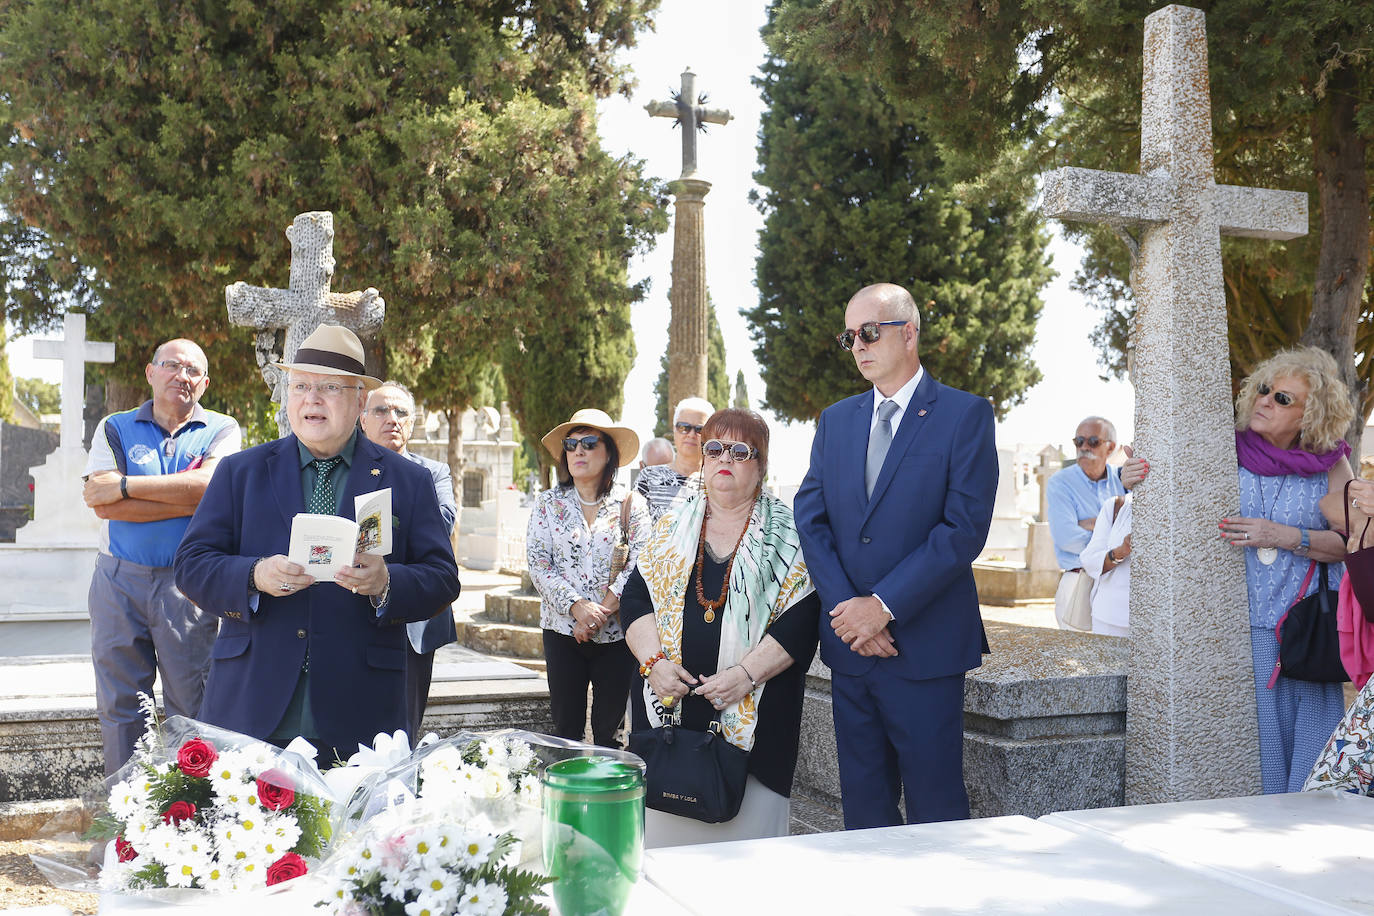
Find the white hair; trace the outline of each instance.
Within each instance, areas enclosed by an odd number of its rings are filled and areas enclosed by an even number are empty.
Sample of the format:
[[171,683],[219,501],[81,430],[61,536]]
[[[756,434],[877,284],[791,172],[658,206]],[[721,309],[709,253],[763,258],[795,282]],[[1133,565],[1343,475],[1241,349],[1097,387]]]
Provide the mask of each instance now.
[[667,461],[662,463],[672,462],[674,451],[672,443],[664,437],[656,437],[648,440],[641,451],[641,460],[648,464],[653,453],[657,452],[660,456],[667,455]]
[[1114,443],[1118,443],[1116,428],[1112,422],[1103,417],[1094,415],[1085,418],[1077,425],[1080,427],[1085,424],[1090,423],[1100,424],[1106,430],[1106,439]]
[[676,423],[684,410],[690,410],[699,411],[703,413],[708,417],[716,411],[711,403],[705,399],[700,397],[688,397],[680,401],[675,407],[673,417],[673,422]]

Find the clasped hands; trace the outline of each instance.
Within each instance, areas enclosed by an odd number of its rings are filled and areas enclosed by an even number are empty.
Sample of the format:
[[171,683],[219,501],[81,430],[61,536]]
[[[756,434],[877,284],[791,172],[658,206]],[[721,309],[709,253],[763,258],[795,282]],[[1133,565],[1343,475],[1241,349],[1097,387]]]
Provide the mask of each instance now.
[[579,643],[590,641],[595,635],[617,611],[603,604],[587,599],[577,599],[570,608],[570,612],[574,619],[573,636]]
[[[260,592],[271,595],[284,596],[313,585],[316,580],[300,565],[290,560],[284,555],[279,554],[263,558],[255,567],[253,585]],[[354,556],[355,565],[342,568],[335,574],[334,582],[355,594],[373,596],[383,594],[389,583],[389,572],[384,558],[374,554],[359,553]]]
[[830,613],[832,630],[853,651],[862,656],[893,657],[898,653],[888,626],[890,619],[881,602],[876,596],[855,597],[839,603]]
[[677,701],[692,693],[704,698],[716,709],[722,709],[740,702],[753,688],[748,675],[738,666],[732,666],[715,674],[695,677],[683,667],[667,659],[663,659],[654,665],[648,676],[650,686],[659,697],[665,701],[670,697]]

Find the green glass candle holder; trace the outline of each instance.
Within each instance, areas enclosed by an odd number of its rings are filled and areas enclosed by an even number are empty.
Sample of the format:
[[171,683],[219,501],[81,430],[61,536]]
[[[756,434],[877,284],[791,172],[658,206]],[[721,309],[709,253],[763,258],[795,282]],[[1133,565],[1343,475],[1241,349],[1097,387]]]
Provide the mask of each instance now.
[[644,775],[642,766],[600,755],[570,758],[550,765],[543,775],[543,844],[545,871],[555,879],[550,890],[562,916],[621,916],[642,870],[644,819]]

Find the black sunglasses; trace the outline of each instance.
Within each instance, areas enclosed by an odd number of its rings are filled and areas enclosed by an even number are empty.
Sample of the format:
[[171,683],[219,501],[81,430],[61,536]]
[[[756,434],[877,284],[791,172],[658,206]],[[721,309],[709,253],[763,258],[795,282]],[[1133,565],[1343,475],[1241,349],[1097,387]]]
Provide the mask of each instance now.
[[1269,384],[1262,383],[1257,386],[1257,393],[1261,396],[1272,394],[1274,402],[1282,407],[1288,407],[1297,402],[1293,395],[1283,391],[1274,391]]
[[674,424],[676,430],[685,435],[693,433],[700,435],[705,427],[701,425],[696,425],[679,421]]
[[727,454],[732,462],[744,462],[758,457],[758,450],[741,442],[737,442],[728,444],[716,439],[712,439],[702,445],[703,455],[714,460],[722,460]]
[[1081,436],[1077,436],[1072,440],[1076,448],[1081,448],[1086,442],[1089,447],[1094,449],[1098,447],[1103,440],[1097,436],[1085,437]]
[[587,435],[579,438],[571,437],[563,439],[563,445],[565,452],[572,453],[581,445],[587,451],[594,450],[601,441],[601,437],[597,435]]
[[909,321],[903,320],[867,322],[861,325],[857,332],[851,329],[847,329],[836,337],[837,342],[844,350],[851,350],[854,344],[856,336],[866,343],[874,343],[879,339],[882,326],[906,325]]

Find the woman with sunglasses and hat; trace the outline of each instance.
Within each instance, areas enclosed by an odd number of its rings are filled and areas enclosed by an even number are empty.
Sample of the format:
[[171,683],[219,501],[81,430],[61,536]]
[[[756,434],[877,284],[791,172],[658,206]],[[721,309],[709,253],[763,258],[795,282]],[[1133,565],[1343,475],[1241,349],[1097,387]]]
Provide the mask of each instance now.
[[[1240,501],[1239,515],[1218,520],[1219,537],[1244,554],[1264,793],[1298,792],[1344,712],[1342,685],[1299,680],[1275,674],[1279,648],[1275,632],[1277,621],[1293,603],[1320,588],[1319,576],[1307,576],[1313,562],[1328,563],[1328,587],[1338,589],[1344,570],[1345,540],[1330,529],[1329,518],[1340,519],[1343,487],[1353,475],[1347,458],[1350,450],[1342,437],[1355,415],[1352,400],[1333,357],[1316,347],[1302,347],[1282,351],[1259,364],[1241,384],[1236,400],[1236,439]],[[1123,466],[1122,481],[1130,489],[1148,476],[1148,462],[1136,455]]]
[[594,744],[613,748],[634,674],[635,660],[626,647],[618,612],[620,596],[651,524],[643,500],[616,482],[617,469],[634,460],[639,448],[638,436],[628,427],[616,425],[603,410],[582,408],[540,440],[556,461],[557,486],[538,495],[527,526],[527,562],[532,581],[541,598],[541,624],[554,730],[558,736],[582,740],[586,730],[588,685],[593,691],[591,722]]
[[673,724],[696,732],[716,728],[729,743],[750,753],[740,812],[731,820],[710,824],[657,810],[646,810],[646,846],[663,846],[787,835],[789,827],[789,799],[798,750],[804,678],[818,644],[819,599],[808,575],[790,508],[762,489],[767,468],[768,428],[758,413],[728,408],[711,415],[702,430],[703,487],[672,507],[656,524],[622,596],[621,618],[644,680],[631,699],[631,735]]

